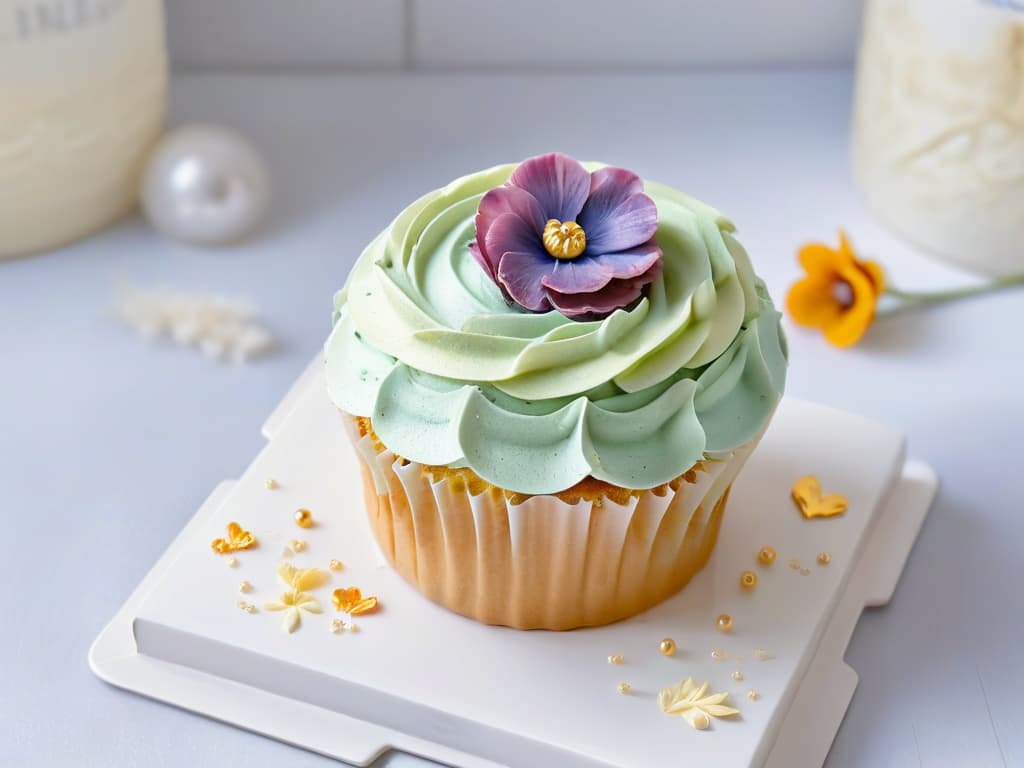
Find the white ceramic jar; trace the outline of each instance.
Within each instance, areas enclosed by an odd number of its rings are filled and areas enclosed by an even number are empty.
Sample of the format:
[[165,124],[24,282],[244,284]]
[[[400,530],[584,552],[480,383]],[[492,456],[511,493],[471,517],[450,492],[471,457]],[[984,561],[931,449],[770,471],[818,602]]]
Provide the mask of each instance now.
[[0,259],[52,248],[98,229],[135,206],[144,158],[162,131],[166,104],[167,63],[162,0],[0,0]]
[[894,228],[941,257],[979,271],[996,274],[1024,271],[1024,0],[867,0],[856,90],[853,142],[855,172],[874,213]]

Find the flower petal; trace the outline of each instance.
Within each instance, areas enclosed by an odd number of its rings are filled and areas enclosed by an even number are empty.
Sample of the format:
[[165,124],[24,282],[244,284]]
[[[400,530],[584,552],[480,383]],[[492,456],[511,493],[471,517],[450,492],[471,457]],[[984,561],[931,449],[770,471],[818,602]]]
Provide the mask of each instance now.
[[563,222],[577,219],[590,192],[591,176],[578,161],[561,153],[551,153],[526,160],[513,171],[509,183],[532,194],[539,202],[545,219],[556,218]]
[[857,261],[858,265],[872,283],[876,295],[880,295],[885,290],[886,280],[884,270],[881,265],[873,261]]
[[301,622],[301,617],[298,608],[293,607],[284,613],[282,626],[289,634],[294,632],[297,629]]
[[714,717],[722,718],[735,716],[740,714],[739,710],[728,706],[717,704],[702,706],[702,709],[710,715]]
[[542,280],[545,287],[566,294],[571,294],[597,291],[605,286],[613,279],[622,279],[638,277],[652,268],[662,255],[661,250],[652,239],[642,246],[630,251],[602,254],[590,257],[586,256],[573,260],[556,260],[550,275]]
[[842,268],[853,263],[852,252],[834,249],[826,244],[818,242],[814,242],[801,247],[798,253],[798,261],[804,269],[810,276],[819,275],[834,275]]
[[489,259],[485,256],[478,240],[475,240],[469,244],[469,250],[474,258],[492,281],[496,280],[494,271],[495,266],[490,263]]
[[497,217],[489,229],[486,236],[486,252],[490,261],[496,265],[500,263],[503,255],[509,252],[518,252],[535,253],[543,256],[550,262],[554,259],[547,255],[542,243],[540,232],[533,229],[529,223],[514,213],[505,213]]
[[504,186],[489,190],[481,199],[475,221],[476,229],[476,238],[474,255],[492,278],[498,262],[503,252],[493,253],[486,248],[486,237],[497,218],[506,213],[514,213],[526,222],[537,234],[542,232],[546,222],[543,210],[535,197],[527,191],[518,187]]
[[790,289],[786,298],[786,308],[795,322],[806,327],[823,328],[835,322],[843,312],[842,307],[833,292],[834,280],[831,276],[815,274],[795,283]]
[[613,206],[630,196],[643,193],[644,188],[642,179],[636,174],[626,169],[612,166],[607,166],[594,171],[591,175],[590,197],[587,204],[596,198],[613,201]]
[[662,256],[662,251],[652,238],[643,244],[629,250],[602,254],[591,257],[593,261],[601,264],[611,271],[614,278],[620,279],[637,277],[648,271]]
[[602,288],[592,293],[565,294],[546,288],[547,297],[552,305],[567,317],[574,318],[582,316],[591,316],[597,319],[608,315],[620,308],[625,308],[641,297],[644,286],[656,280],[662,271],[662,262],[659,260],[644,274],[635,278],[625,279],[614,279]]
[[872,282],[857,266],[843,272],[842,277],[849,283],[852,293],[852,305],[824,326],[824,334],[827,341],[837,347],[846,347],[853,346],[863,337],[874,318],[877,299]]
[[682,698],[689,698],[696,691],[697,687],[695,680],[691,676],[680,682],[678,690],[678,696]]
[[697,705],[705,708],[710,705],[717,705],[723,703],[728,696],[727,692],[701,696],[696,702]]
[[542,279],[550,273],[555,260],[546,254],[541,255],[533,251],[525,252],[505,252],[499,263],[497,273],[499,280],[513,300],[531,311],[545,311],[552,308],[546,290],[542,284]]
[[621,251],[635,247],[653,237],[657,229],[657,206],[651,198],[642,193],[642,182],[634,173],[618,168],[605,168],[595,172],[591,193],[580,214],[578,222],[583,228],[587,237],[588,251],[595,252]]
[[330,578],[329,574],[325,571],[315,567],[313,568],[300,570],[295,579],[293,586],[298,590],[304,591],[318,588],[329,582]]
[[543,277],[541,281],[544,286],[564,294],[592,293],[607,285],[615,275],[613,271],[609,265],[587,257],[583,257],[572,260],[558,260],[552,259],[553,263],[549,274]]
[[674,687],[663,688],[659,693],[658,698],[659,707],[665,712],[668,713],[670,708],[675,701],[675,694]]

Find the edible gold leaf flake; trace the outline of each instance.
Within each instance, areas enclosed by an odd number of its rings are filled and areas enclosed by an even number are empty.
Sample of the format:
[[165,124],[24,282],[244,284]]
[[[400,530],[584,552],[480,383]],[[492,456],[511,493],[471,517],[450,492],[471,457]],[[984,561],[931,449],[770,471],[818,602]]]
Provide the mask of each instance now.
[[283,611],[283,617],[282,628],[289,633],[294,632],[301,624],[301,612],[304,611],[320,615],[322,609],[318,601],[309,594],[296,590],[291,592],[286,592],[276,601],[267,601],[264,605],[265,609],[271,611]]
[[724,704],[729,693],[709,693],[709,683],[705,682],[697,685],[691,676],[676,685],[660,690],[657,702],[665,714],[682,716],[693,728],[700,730],[708,728],[712,718],[722,718],[735,716],[740,714],[738,710]]
[[792,498],[799,510],[805,518],[810,519],[816,517],[830,517],[843,514],[848,509],[848,501],[845,496],[838,494],[824,495],[820,483],[816,477],[811,474],[800,479],[793,485],[791,490]]
[[318,588],[327,584],[330,578],[326,572],[318,568],[300,569],[287,562],[282,562],[277,569],[278,576],[287,585],[298,591],[306,591]]
[[219,554],[225,554],[233,552],[252,548],[257,545],[257,540],[253,534],[243,529],[239,523],[232,521],[227,526],[227,538],[216,538],[211,544],[213,550]]

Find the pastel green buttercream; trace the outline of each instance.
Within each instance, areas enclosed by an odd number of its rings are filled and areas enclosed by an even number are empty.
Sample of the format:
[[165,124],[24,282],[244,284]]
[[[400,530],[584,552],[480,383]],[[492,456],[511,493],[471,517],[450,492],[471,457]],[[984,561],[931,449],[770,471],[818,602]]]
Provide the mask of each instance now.
[[335,303],[335,326],[326,346],[327,388],[336,406],[351,414],[370,417],[380,439],[396,454],[428,465],[467,466],[494,485],[521,493],[540,494],[562,491],[589,475],[629,489],[651,488],[679,476],[706,454],[731,450],[755,436],[767,421],[785,385],[786,352],[779,317],[727,219],[711,207],[666,186],[647,181],[645,190],[658,206],[657,241],[664,253],[664,272],[635,307],[592,322],[575,322],[556,312],[534,314],[509,305],[469,252],[478,202],[485,192],[505,182],[515,166],[507,165],[463,177],[411,204],[361,255]]

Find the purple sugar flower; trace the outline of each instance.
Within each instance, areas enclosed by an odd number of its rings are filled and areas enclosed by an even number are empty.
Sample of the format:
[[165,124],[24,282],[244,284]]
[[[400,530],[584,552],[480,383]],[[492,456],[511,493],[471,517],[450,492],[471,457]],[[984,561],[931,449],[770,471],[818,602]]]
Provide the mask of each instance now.
[[484,194],[476,218],[476,239],[469,248],[483,269],[511,300],[536,313],[554,308],[572,319],[602,318],[637,301],[646,286],[662,273],[662,252],[653,239],[658,225],[656,204],[643,191],[643,181],[635,174],[622,168],[606,167],[589,174],[578,161],[557,152],[526,160],[515,169],[507,183]]

